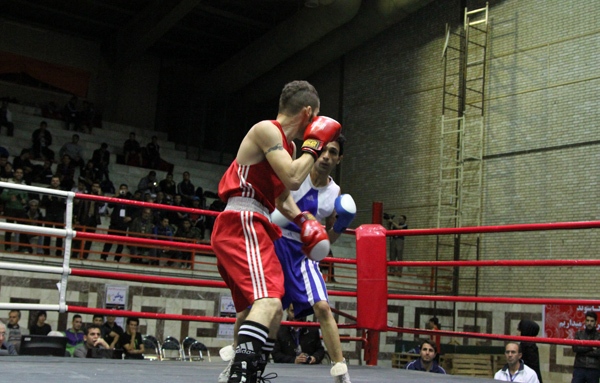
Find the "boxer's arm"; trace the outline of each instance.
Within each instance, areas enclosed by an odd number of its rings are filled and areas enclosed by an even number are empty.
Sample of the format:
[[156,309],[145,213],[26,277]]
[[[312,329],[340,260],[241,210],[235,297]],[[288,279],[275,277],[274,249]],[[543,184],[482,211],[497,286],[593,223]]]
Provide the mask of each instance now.
[[[262,121],[254,126],[248,136],[249,140],[260,150],[260,159],[255,157],[256,161],[249,164],[260,162],[261,158],[266,158],[269,163],[278,177],[289,190],[297,190],[308,175],[314,163],[313,157],[309,154],[301,155],[298,159],[294,160],[284,148],[280,131],[274,124],[268,121]],[[245,148],[241,145],[240,152]],[[242,165],[247,163],[240,162]]]
[[276,206],[280,213],[287,219],[292,222],[297,215],[301,213],[301,211],[298,207],[294,201],[292,196],[289,190],[287,190],[279,196],[276,201]]

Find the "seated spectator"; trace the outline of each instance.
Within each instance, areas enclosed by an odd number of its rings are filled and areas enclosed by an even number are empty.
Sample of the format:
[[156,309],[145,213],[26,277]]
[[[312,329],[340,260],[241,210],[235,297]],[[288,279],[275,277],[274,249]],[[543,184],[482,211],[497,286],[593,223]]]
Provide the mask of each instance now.
[[[103,202],[85,199],[79,202],[75,207],[73,214],[73,220],[75,225],[81,225],[78,229],[87,232],[95,232],[97,227],[101,224],[101,216],[105,214],[108,207],[107,203]],[[81,240],[77,239],[73,239],[73,250],[72,257],[79,258],[81,247]],[[84,251],[82,255],[83,259],[87,259],[93,242],[90,240],[86,240],[83,246]],[[97,181],[92,183],[90,194],[93,195],[98,196],[102,195],[99,183]]]
[[96,113],[94,108],[93,103],[86,100],[83,100],[82,107],[78,114],[79,121],[80,123],[80,127],[81,131],[85,132],[86,131],[90,134],[92,133],[92,129]]
[[[141,237],[148,238],[148,235],[152,233],[153,228],[152,213],[151,209],[145,207],[142,211],[141,216],[134,219],[131,224],[129,230],[130,235],[135,236],[135,234],[142,234]],[[140,256],[150,249],[135,246],[129,246],[131,256]],[[142,258],[132,257],[129,263],[139,264],[143,263]]]
[[106,318],[106,322],[101,326],[102,335],[105,341],[109,344],[110,348],[116,348],[119,343],[120,338],[124,332],[123,328],[116,323],[116,317],[109,315]]
[[82,318],[80,314],[75,314],[72,319],[72,327],[66,330],[65,335],[67,339],[67,344],[66,351],[72,356],[76,348],[84,342],[84,333],[82,330]]
[[142,166],[143,162],[141,151],[141,147],[139,143],[136,139],[136,134],[133,132],[131,132],[128,140],[126,140],[123,146],[123,150],[125,157],[125,165],[136,166]]
[[41,183],[47,185],[49,185],[54,174],[52,167],[52,162],[46,158],[43,165],[35,165],[33,171],[32,178],[32,182]]
[[14,176],[13,175],[12,165],[8,160],[9,155],[7,154],[0,154],[0,180],[5,181],[6,181]]
[[[169,241],[172,241],[175,234],[176,229],[169,224],[169,219],[165,217],[158,224],[154,226],[153,231],[154,239]],[[177,258],[177,253],[168,249],[153,248],[149,251],[153,259],[150,264],[155,265],[160,265],[160,259],[169,259],[167,262],[167,266],[172,266],[174,262],[170,259]]]
[[[18,249],[19,252],[30,253],[30,254],[39,253],[43,253],[42,246],[43,236],[36,234],[24,233],[20,233],[20,245]],[[39,200],[33,199],[29,201],[29,206],[26,212],[25,218],[31,221],[25,223],[32,225],[41,226],[44,219],[44,215],[39,208]],[[31,239],[37,237],[38,241],[35,252],[30,243]],[[30,222],[32,221],[38,221],[36,222]]]
[[[184,219],[188,219],[188,213],[179,211],[170,210],[166,212],[169,222],[179,229]],[[181,195],[175,194],[173,201],[172,206],[180,207],[184,207]]]
[[494,375],[494,380],[513,382],[539,383],[536,373],[521,360],[522,355],[521,352],[520,345],[514,342],[508,342],[505,347],[505,356],[508,363]]
[[22,150],[19,156],[13,159],[13,169],[21,168],[23,171],[23,178],[26,184],[30,185],[32,180],[33,171],[34,165],[30,162],[31,153],[30,149],[22,149]]
[[141,335],[138,331],[139,319],[134,317],[128,317],[126,324],[126,332],[123,334],[119,343],[125,351],[125,359],[144,359],[143,354],[145,350],[143,342]]
[[158,143],[158,136],[152,136],[151,142],[146,145],[147,167],[154,169],[158,169],[161,162],[160,147]]
[[90,159],[86,164],[83,170],[80,175],[80,179],[83,179],[86,184],[86,187],[89,189],[94,182],[99,182],[99,179],[96,178],[97,172],[93,162]]
[[5,355],[14,356],[18,355],[15,346],[11,343],[7,341],[6,332],[6,328],[5,324],[1,321],[0,322],[0,356]]
[[97,172],[96,177],[100,182],[105,179],[109,181],[109,175],[108,168],[110,161],[110,153],[108,150],[108,143],[102,143],[99,149],[94,150],[92,157],[92,161]]
[[20,351],[21,335],[28,335],[29,331],[19,325],[19,321],[21,318],[21,314],[20,310],[12,309],[14,310],[10,310],[9,315],[8,323],[6,326],[8,332],[7,337],[8,342],[12,344],[15,348],[18,353]]
[[407,370],[412,370],[429,372],[442,374],[446,374],[446,372],[436,361],[436,347],[434,343],[428,340],[426,340],[421,343],[420,348],[420,357],[417,359],[409,363],[406,367]]
[[[204,239],[205,229],[206,216],[198,212],[199,213],[188,213],[188,217],[190,220],[193,226],[199,229],[201,234],[201,239]],[[195,196],[192,199],[192,203],[191,208],[198,209],[202,209],[200,198]]]
[[[58,228],[60,229],[64,228],[65,204],[66,198],[48,194],[43,194],[41,205],[45,208],[46,214],[46,227]],[[59,236],[56,239],[56,245],[55,256],[62,256],[63,238]],[[49,189],[60,190],[60,178],[56,176],[51,178]],[[50,253],[51,236],[44,236],[44,254],[49,255]]]
[[186,206],[190,206],[193,198],[195,194],[195,189],[194,185],[190,182],[190,174],[187,170],[183,174],[183,179],[177,186],[177,193],[181,195]]
[[[4,204],[4,215],[7,223],[20,223],[20,220],[26,218],[25,208],[28,203],[28,194],[21,190],[5,188],[0,195],[0,199]],[[23,170],[20,168],[15,169],[13,178],[7,181],[11,183],[26,185],[23,179]],[[9,250],[11,247],[11,240],[12,232],[8,231],[5,231],[5,250]],[[18,242],[18,232],[15,238],[15,242]]]
[[82,157],[83,151],[83,147],[78,144],[80,138],[78,134],[73,134],[71,142],[66,142],[61,148],[58,155],[62,158],[67,154],[71,159],[73,166],[78,166],[82,171],[85,166],[85,162]]
[[113,350],[101,336],[101,331],[100,326],[93,324],[86,327],[83,343],[75,348],[73,353],[73,357],[80,358],[112,358]]
[[8,102],[6,101],[2,101],[2,103],[0,107],[0,130],[2,126],[7,128],[7,136],[11,138],[14,134],[14,124],[12,121],[12,114],[10,110],[8,108]]
[[35,323],[34,321],[29,328],[30,335],[48,335],[52,330],[50,325],[46,323],[47,313],[44,309],[37,312]]
[[46,159],[52,162],[54,161],[54,152],[49,148],[52,143],[52,137],[51,133],[47,129],[47,121],[40,121],[40,127],[32,133],[32,154],[34,159]]
[[80,121],[78,107],[77,102],[78,104],[78,99],[76,96],[72,96],[68,103],[64,107],[62,112],[62,116],[65,122],[65,129],[69,131],[72,123],[74,131],[80,130]]
[[[277,334],[277,338],[275,344],[272,354],[275,363],[315,364],[320,364],[325,355],[325,351],[321,341],[319,329],[315,327],[303,327],[281,326]],[[306,321],[306,317],[300,318],[294,318],[293,305],[290,304],[287,310],[287,321]]]
[[60,186],[62,190],[70,190],[74,187],[74,183],[75,165],[73,164],[69,155],[61,155],[61,162],[57,166],[55,175],[59,178],[60,182]]
[[141,191],[145,194],[148,193],[157,193],[159,189],[158,187],[158,183],[156,179],[156,172],[152,170],[148,174],[147,176],[141,178],[138,184],[137,189]]
[[[183,239],[187,240],[186,242],[196,243],[200,242],[203,238],[199,229],[192,226],[189,219],[183,219],[181,229],[176,231],[176,236]],[[192,253],[187,251],[184,251],[181,258],[184,262],[180,265],[187,268],[191,267]]]
[[177,193],[177,184],[174,182],[172,173],[167,173],[166,178],[162,180],[159,182],[159,186],[160,190],[164,192],[167,195],[171,195],[169,196],[174,197]]

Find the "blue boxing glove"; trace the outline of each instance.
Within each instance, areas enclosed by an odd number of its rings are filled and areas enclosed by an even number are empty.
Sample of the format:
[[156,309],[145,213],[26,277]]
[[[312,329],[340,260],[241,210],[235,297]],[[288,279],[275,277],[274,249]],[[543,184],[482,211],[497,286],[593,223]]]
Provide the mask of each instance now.
[[342,194],[336,198],[335,203],[335,210],[337,214],[336,220],[333,226],[333,230],[337,233],[341,233],[350,225],[354,218],[356,214],[356,206],[354,201],[350,194]]

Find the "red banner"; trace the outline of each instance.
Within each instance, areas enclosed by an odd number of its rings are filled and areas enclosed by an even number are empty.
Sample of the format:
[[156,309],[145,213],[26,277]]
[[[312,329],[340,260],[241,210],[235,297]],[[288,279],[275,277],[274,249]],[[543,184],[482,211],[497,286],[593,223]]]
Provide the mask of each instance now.
[[[545,337],[558,338],[574,339],[576,332],[585,328],[585,313],[589,311],[600,312],[600,306],[570,305],[545,305],[543,323]],[[600,326],[596,329],[600,330]]]

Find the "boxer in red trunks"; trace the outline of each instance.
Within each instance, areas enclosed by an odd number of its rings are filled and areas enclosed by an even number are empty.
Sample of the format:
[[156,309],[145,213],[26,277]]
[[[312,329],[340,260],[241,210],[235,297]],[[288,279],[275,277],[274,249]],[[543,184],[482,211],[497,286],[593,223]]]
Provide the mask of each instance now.
[[[309,213],[301,212],[290,197],[289,191],[298,189],[327,143],[336,139],[341,131],[341,125],[335,120],[325,117],[317,117],[320,106],[318,93],[312,85],[305,81],[295,81],[285,85],[280,97],[278,114],[276,120],[264,120],[254,125],[243,139],[235,159],[219,183],[219,196],[228,205],[215,221],[211,242],[216,255],[219,272],[230,289],[238,317],[244,318],[237,330],[237,345],[229,376],[228,383],[253,383],[262,377],[268,356],[272,350],[283,312],[281,302],[284,291],[283,273],[275,251],[273,241],[281,236],[281,231],[270,222],[270,214],[276,207],[289,219],[294,221],[302,228],[301,237],[306,252],[320,251],[323,242],[327,241],[327,232]],[[295,159],[295,146],[292,140],[304,138],[302,155]]]

